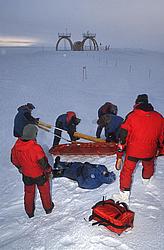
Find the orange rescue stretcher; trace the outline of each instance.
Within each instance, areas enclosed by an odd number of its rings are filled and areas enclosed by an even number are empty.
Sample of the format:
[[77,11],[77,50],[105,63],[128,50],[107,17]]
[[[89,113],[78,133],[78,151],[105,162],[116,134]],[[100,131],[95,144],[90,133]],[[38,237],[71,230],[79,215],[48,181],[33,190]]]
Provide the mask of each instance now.
[[[74,136],[80,139],[84,139],[89,141],[91,142],[73,142],[65,144],[60,144],[50,149],[49,152],[54,155],[101,155],[107,156],[116,154],[117,148],[117,144],[114,142],[106,142],[105,140],[77,132],[76,133],[75,131]],[[51,132],[52,127],[57,128],[53,126],[42,121],[39,121],[38,126],[39,128],[43,129],[48,132]],[[67,131],[63,130],[64,129],[56,128],[62,131],[67,133]]]
[[51,154],[56,155],[95,155],[107,155],[105,156],[113,155],[116,153],[117,147],[116,143],[112,142],[109,143],[105,142],[72,142],[74,143],[62,144],[61,144],[51,148],[49,151]]

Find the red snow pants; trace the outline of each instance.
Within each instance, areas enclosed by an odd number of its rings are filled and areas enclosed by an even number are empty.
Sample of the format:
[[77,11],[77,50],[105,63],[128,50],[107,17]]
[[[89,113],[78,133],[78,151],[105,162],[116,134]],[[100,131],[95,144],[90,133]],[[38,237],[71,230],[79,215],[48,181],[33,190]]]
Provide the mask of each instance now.
[[50,210],[52,207],[52,203],[50,191],[50,184],[48,179],[43,185],[31,184],[33,185],[24,185],[24,202],[25,210],[28,216],[32,216],[34,214],[35,206],[35,197],[36,185],[39,191],[43,207],[46,212]]
[[[126,190],[130,190],[131,188],[132,180],[132,176],[135,169],[136,165],[139,160],[138,158],[138,161],[132,161],[127,158],[129,157],[126,157],[124,162],[123,167],[120,174],[120,190],[122,191]],[[154,172],[154,158],[150,160],[142,160],[141,159],[143,168],[142,171],[142,178],[145,179],[149,179],[153,176]]]

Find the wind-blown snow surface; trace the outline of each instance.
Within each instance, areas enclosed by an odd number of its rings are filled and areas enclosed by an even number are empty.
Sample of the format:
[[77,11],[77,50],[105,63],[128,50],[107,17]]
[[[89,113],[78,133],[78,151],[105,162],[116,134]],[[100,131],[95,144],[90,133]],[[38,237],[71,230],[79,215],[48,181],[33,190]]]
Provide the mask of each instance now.
[[[83,190],[78,187],[77,183],[65,178],[59,178],[52,181],[52,195],[55,207],[51,214],[46,215],[42,207],[38,193],[37,194],[35,218],[30,219],[25,215],[23,204],[23,184],[19,173],[10,162],[10,150],[16,139],[12,136],[13,122],[17,107],[30,101],[36,106],[33,115],[48,123],[54,124],[56,116],[69,110],[74,110],[82,120],[78,127],[79,132],[94,136],[96,129],[97,110],[105,101],[110,101],[118,105],[120,115],[124,117],[132,108],[137,94],[147,93],[151,102],[157,111],[163,113],[164,103],[163,95],[164,91],[164,54],[155,52],[124,50],[113,50],[106,52],[57,52],[53,49],[31,48],[2,48],[0,52],[0,117],[1,145],[0,198],[0,249],[10,250],[14,249],[61,250],[67,249],[71,250],[82,249],[103,250],[107,249],[128,250],[135,249],[152,250],[163,249],[164,227],[164,180],[164,157],[159,157],[156,162],[156,170],[154,178],[148,186],[143,185],[141,179],[141,164],[137,166],[132,187],[130,208],[135,212],[134,229],[119,236],[102,227],[93,226],[86,221],[91,213],[91,207],[103,197],[110,198],[112,194],[118,191],[119,183],[119,172],[114,170],[115,156],[107,157],[62,157],[62,160],[71,161],[77,161],[104,164],[117,175],[117,180],[111,185],[104,184],[100,188],[93,190]],[[39,130],[38,141],[44,148],[51,164],[53,164],[53,158],[48,152],[53,140],[53,134]]]

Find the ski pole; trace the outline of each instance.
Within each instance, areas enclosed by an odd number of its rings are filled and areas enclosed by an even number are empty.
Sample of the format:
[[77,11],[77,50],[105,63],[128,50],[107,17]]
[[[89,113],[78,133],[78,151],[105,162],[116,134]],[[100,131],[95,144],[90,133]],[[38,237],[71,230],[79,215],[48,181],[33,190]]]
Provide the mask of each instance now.
[[[52,131],[46,127],[42,125],[40,125],[38,124],[37,126],[42,129],[46,131],[47,132],[49,132],[53,134],[57,137],[62,139],[68,142],[72,142],[71,141],[63,137],[56,134]],[[66,132],[67,132],[67,131],[66,130]]]
[[38,122],[39,125],[49,128],[49,129],[52,128],[52,125],[44,122],[40,120]]
[[44,128],[51,129],[52,128],[57,129],[63,132],[66,132],[67,134],[67,131],[62,129],[50,124],[48,124],[44,122],[39,120],[38,125],[41,126],[46,127]]
[[50,131],[50,129],[40,124],[37,124],[38,127],[48,132]]
[[67,131],[62,129],[55,126],[53,126],[54,129],[59,130],[63,132],[68,133]]
[[47,131],[53,134],[57,137],[62,139],[68,142],[71,142],[71,140],[69,140],[63,137],[56,134],[52,131],[48,130],[50,131]]

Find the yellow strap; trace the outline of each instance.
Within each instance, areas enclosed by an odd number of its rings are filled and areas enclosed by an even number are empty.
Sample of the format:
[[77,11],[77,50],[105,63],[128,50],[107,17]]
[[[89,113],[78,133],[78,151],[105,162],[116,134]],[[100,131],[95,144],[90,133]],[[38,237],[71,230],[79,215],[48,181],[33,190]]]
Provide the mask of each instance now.
[[[77,132],[74,132],[74,135],[75,137],[84,139],[95,142],[106,142],[106,141],[100,138],[98,138],[91,136],[81,133]],[[44,129],[44,130],[49,132],[51,130],[48,130],[52,128],[55,127],[50,124],[48,124],[44,122],[39,120],[38,124],[38,128],[39,127],[43,129]],[[67,131],[60,129],[58,129],[62,131],[67,132]]]
[[38,125],[39,125],[49,128],[50,130],[53,126],[44,122],[39,120]]
[[48,132],[50,132],[49,128],[46,127],[40,124],[37,124],[38,127]]
[[106,141],[100,138],[98,138],[84,134],[78,132],[74,132],[74,134],[73,134],[75,137],[84,139],[95,142],[106,142]]

